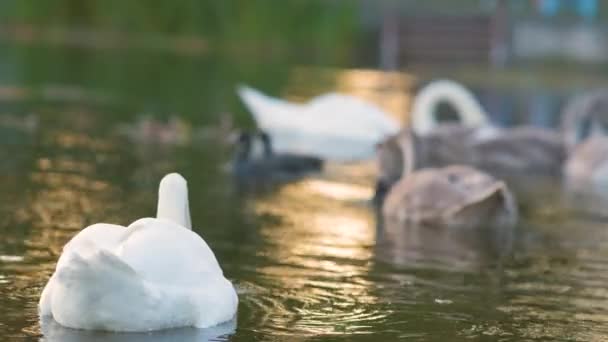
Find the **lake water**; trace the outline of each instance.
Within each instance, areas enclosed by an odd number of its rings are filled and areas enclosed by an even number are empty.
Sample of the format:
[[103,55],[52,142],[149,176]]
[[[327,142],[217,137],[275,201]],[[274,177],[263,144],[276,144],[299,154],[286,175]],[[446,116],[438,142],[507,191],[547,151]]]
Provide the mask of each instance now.
[[[606,222],[566,213],[555,194],[539,197],[518,226],[512,246],[504,249],[435,232],[404,231],[385,242],[368,201],[372,195],[373,169],[370,164],[332,165],[320,176],[250,194],[238,190],[223,167],[230,158],[230,148],[208,134],[179,146],[161,146],[132,141],[117,133],[143,115],[166,118],[171,114],[180,115],[194,130],[215,125],[225,113],[232,113],[237,126],[252,127],[252,122],[236,97],[234,87],[243,81],[275,95],[301,100],[332,89],[368,98],[398,116],[405,115],[413,78],[424,79],[432,72],[392,73],[341,67],[324,69],[294,61],[204,53],[186,56],[160,51],[149,53],[127,50],[105,50],[7,42],[0,44],[0,192],[0,341],[203,341],[208,339],[237,341],[300,340],[323,341],[388,341],[402,339],[414,341],[486,340],[491,341],[599,341],[608,340],[608,232]],[[237,287],[240,300],[237,321],[208,331],[181,329],[149,334],[88,333],[61,328],[47,321],[42,332],[35,308],[42,288],[52,272],[63,245],[83,227],[96,222],[127,224],[140,217],[154,215],[158,180],[168,172],[179,171],[189,180],[192,217],[195,229],[211,245],[226,275]],[[561,83],[519,70],[527,83],[523,85],[483,70],[473,70],[467,81],[476,88],[485,106],[495,114],[494,121],[508,125],[522,121],[553,126],[565,97],[589,86],[584,76],[576,78],[563,69]]]

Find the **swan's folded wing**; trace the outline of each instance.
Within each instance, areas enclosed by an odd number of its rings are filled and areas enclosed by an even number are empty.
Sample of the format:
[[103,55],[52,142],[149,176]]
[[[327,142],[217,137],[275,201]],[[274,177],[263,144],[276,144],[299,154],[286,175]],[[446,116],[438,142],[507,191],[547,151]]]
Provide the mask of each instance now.
[[[308,104],[309,111],[318,121],[314,124],[320,128],[328,127],[322,123],[330,121],[343,129],[332,131],[336,134],[344,133],[352,137],[359,136],[363,138],[379,139],[389,135],[397,133],[400,129],[400,123],[379,107],[374,104],[353,96],[336,93],[330,93],[315,97]],[[332,128],[336,128],[336,125],[328,125]]]
[[[126,231],[125,227],[117,225],[100,223],[92,225],[82,230],[76,235],[64,246],[63,251],[57,263],[56,272],[61,269],[70,265],[75,254],[80,258],[91,254],[102,248],[109,249],[113,249]],[[38,307],[40,316],[47,316],[52,314],[52,309],[51,305],[55,283],[58,279],[54,273],[46,285],[42,292]]]
[[352,96],[333,93],[321,95],[304,104],[293,103],[269,97],[251,88],[240,86],[238,90],[239,95],[253,116],[258,127],[268,133],[272,138],[273,147],[277,153],[289,153],[315,155],[324,159],[345,160],[367,159],[373,155],[373,146],[386,136],[397,132],[400,128],[399,122],[390,116],[377,106]]
[[76,235],[64,246],[62,254],[58,260],[57,267],[58,268],[65,262],[66,256],[72,253],[77,253],[81,255],[87,255],[96,250],[101,248],[109,250],[113,250],[117,245],[121,238],[126,232],[125,227],[113,224],[99,223],[85,228]]
[[137,272],[113,253],[103,249],[98,249],[87,256],[83,256],[77,253],[70,253],[66,263],[57,269],[56,275],[59,281],[65,284],[73,283],[78,284],[87,283],[99,285],[106,282],[113,283],[118,283],[118,279],[128,278],[133,280],[138,279]]
[[145,219],[134,222],[128,229],[130,231],[126,238],[121,242],[116,251],[117,255],[145,279],[154,283],[182,285],[199,284],[202,276],[206,274],[222,275],[223,273],[212,251],[203,239],[193,231],[182,227],[172,222],[160,219]]

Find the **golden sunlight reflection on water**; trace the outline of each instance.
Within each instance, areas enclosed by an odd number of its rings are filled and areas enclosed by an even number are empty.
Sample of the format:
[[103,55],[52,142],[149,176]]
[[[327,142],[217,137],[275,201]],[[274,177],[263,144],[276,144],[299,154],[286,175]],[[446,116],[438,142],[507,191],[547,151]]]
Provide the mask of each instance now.
[[357,330],[355,322],[364,325],[384,318],[386,314],[369,308],[378,301],[366,276],[369,271],[375,236],[374,217],[365,209],[364,204],[354,207],[347,204],[349,200],[360,200],[369,194],[369,189],[360,186],[336,183],[328,180],[312,179],[288,185],[280,189],[273,196],[255,203],[255,211],[261,214],[279,214],[282,219],[280,224],[261,228],[261,234],[270,246],[266,254],[272,261],[269,265],[261,266],[257,272],[272,279],[274,286],[284,289],[281,301],[292,301],[292,309],[286,309],[269,304],[268,310],[276,312],[267,319],[274,320],[275,327],[288,326],[305,334],[327,334],[344,333],[342,323],[350,322],[353,326],[345,329]]
[[314,180],[306,180],[304,186],[307,188],[306,191],[317,194],[336,200],[355,201],[353,200],[361,201],[365,201],[373,196],[373,192],[371,188],[362,186],[345,183],[331,182],[330,181],[318,180],[312,179]]

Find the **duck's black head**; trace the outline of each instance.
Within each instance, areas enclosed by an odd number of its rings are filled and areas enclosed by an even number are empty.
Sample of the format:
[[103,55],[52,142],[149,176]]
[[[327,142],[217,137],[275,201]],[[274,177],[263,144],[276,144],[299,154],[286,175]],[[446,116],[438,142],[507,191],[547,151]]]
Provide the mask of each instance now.
[[239,132],[235,142],[236,147],[235,154],[235,159],[238,161],[244,161],[248,159],[250,155],[253,137],[251,133],[243,131]]
[[271,139],[269,134],[264,131],[259,130],[258,134],[262,142],[264,150],[264,155],[267,157],[273,155],[273,151]]

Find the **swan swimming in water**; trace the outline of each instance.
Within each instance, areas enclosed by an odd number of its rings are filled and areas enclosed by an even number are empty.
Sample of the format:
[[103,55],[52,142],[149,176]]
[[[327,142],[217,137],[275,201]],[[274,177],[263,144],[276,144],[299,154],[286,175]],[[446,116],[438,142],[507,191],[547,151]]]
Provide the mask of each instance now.
[[[388,188],[402,176],[403,161],[397,140],[407,141],[415,156],[415,168],[440,167],[457,164],[470,165],[501,179],[507,179],[516,190],[529,193],[529,182],[544,179],[548,182],[561,175],[561,166],[566,156],[564,141],[560,132],[526,125],[502,130],[491,125],[485,112],[466,88],[453,81],[440,80],[431,83],[420,91],[420,95],[416,97],[412,114],[412,129],[404,129],[397,135],[389,137],[377,146],[377,156],[379,163],[379,173],[376,199],[380,200]],[[441,124],[433,114],[438,103],[432,101],[449,101],[460,111],[461,124]]]
[[259,129],[268,133],[272,139],[274,148],[277,153],[289,153],[313,156],[328,160],[347,161],[367,159],[373,157],[374,145],[388,135],[395,134],[400,128],[399,122],[374,105],[352,96],[330,93],[316,97],[304,104],[293,103],[267,96],[258,91],[246,86],[240,86],[237,91],[241,99],[253,116]]
[[[279,152],[313,155],[324,159],[337,160],[349,160],[366,159],[373,155],[373,146],[386,137],[399,132],[400,124],[379,108],[358,98],[334,93],[319,96],[303,105],[269,97],[249,87],[239,86],[238,94],[253,116],[259,129],[268,133],[272,138],[275,149]],[[474,132],[482,137],[492,133],[496,130],[490,125],[486,113],[470,91],[458,83],[450,80],[439,80],[431,83],[418,92],[414,99],[411,115],[413,130],[420,135],[424,135],[432,131],[438,124],[434,112],[438,104],[444,101],[451,103],[458,111],[463,127],[482,128]]]
[[160,184],[156,218],[141,218],[127,227],[102,223],[92,225],[82,230],[65,245],[54,272],[43,291],[39,303],[39,314],[43,317],[51,316],[61,325],[76,329],[138,332],[190,326],[200,328],[210,327],[233,319],[237,311],[238,298],[233,285],[225,278],[213,252],[201,237],[192,231],[188,200],[187,182],[178,173],[165,175]]
[[405,166],[400,179],[388,188],[385,200],[380,204],[383,218],[385,222],[401,225],[411,225],[430,226],[439,228],[458,229],[464,228],[475,229],[486,227],[493,227],[499,229],[512,228],[517,221],[518,215],[514,198],[506,184],[483,172],[472,167],[461,165],[454,165],[438,168],[424,168],[414,172],[415,158],[411,145],[404,136],[396,138]]

